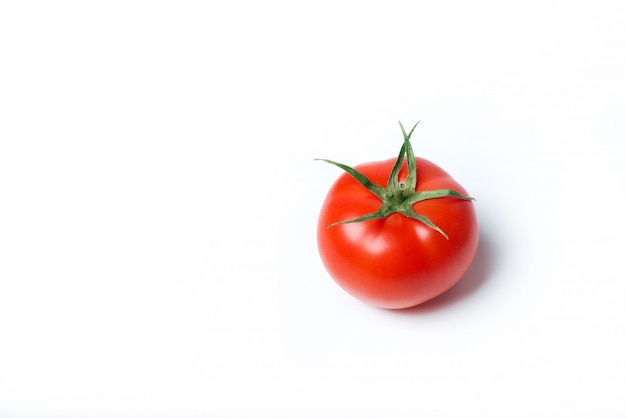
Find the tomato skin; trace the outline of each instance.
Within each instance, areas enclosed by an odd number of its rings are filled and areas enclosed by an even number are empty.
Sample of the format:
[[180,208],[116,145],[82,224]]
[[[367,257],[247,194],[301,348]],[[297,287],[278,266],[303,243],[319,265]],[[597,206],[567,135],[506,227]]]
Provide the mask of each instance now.
[[[327,228],[334,222],[351,219],[379,210],[381,200],[344,172],[331,187],[321,208],[317,230],[318,249],[323,263],[332,278],[345,290],[357,298],[373,306],[389,309],[400,309],[414,306],[436,297],[449,289],[460,280],[470,266],[477,250],[479,238],[479,230],[473,202],[449,197],[421,201],[413,205],[415,212],[428,218],[448,235],[449,239],[420,221],[395,213],[383,219],[337,225]],[[416,158],[418,180],[416,190],[421,191],[449,188],[466,195],[465,189],[440,167],[423,158]],[[354,167],[373,182],[383,187],[387,186],[387,179],[395,163],[395,158],[383,161],[367,163]],[[406,179],[408,170],[405,163],[399,174],[400,182]]]

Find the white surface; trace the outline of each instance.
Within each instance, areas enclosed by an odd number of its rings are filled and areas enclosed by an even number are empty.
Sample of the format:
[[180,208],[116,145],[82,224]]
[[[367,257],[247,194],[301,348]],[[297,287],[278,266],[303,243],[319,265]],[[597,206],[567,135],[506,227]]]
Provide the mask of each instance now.
[[[41,1],[0,3],[0,417],[68,417],[617,417],[626,415],[626,318],[624,260],[625,217],[626,9],[622,1],[519,1],[263,2]],[[475,264],[462,282],[443,297],[405,313],[373,309],[344,294],[326,274],[316,253],[315,230],[317,211],[338,169],[312,160],[320,156],[351,164],[396,156],[401,140],[397,120],[408,124],[422,120],[414,138],[416,153],[443,166],[474,195],[483,237]]]

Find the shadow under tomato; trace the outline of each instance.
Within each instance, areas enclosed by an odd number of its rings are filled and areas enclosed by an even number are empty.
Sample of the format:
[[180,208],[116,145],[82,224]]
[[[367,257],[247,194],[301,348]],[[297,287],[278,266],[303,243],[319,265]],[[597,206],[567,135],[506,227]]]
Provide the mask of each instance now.
[[481,235],[476,255],[470,267],[462,279],[456,285],[446,292],[439,296],[415,307],[399,310],[391,311],[400,314],[420,314],[432,312],[442,309],[457,302],[473,293],[487,281],[494,269],[495,254],[493,246],[488,237]]

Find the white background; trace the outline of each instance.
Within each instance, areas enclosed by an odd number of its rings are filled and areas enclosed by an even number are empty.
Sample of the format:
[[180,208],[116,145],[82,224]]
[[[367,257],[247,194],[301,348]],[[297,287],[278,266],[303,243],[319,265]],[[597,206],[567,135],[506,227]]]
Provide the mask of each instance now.
[[[0,417],[626,417],[626,278],[624,272],[626,118],[626,3],[618,1],[231,1],[4,1],[0,3]],[[413,140],[416,153],[444,167],[475,196],[482,240],[475,263],[461,283],[442,297],[402,313],[371,308],[347,295],[329,278],[319,260],[315,239],[316,216],[328,188],[340,173],[337,168],[312,160],[321,156],[350,164],[394,157],[402,142],[397,120],[409,125],[421,120]]]

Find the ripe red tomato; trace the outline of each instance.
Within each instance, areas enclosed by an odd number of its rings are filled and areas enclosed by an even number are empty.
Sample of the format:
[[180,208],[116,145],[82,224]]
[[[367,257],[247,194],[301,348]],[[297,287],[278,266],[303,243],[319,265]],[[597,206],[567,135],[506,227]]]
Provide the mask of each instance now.
[[345,170],[328,192],[319,216],[317,235],[319,252],[324,265],[331,276],[343,289],[362,301],[381,308],[396,309],[412,307],[440,295],[459,281],[470,266],[477,250],[479,231],[473,204],[465,189],[440,167],[424,159],[414,157],[409,139],[413,131],[408,134],[402,129],[405,140],[398,158],[363,164],[353,168],[328,160],[323,160]]

